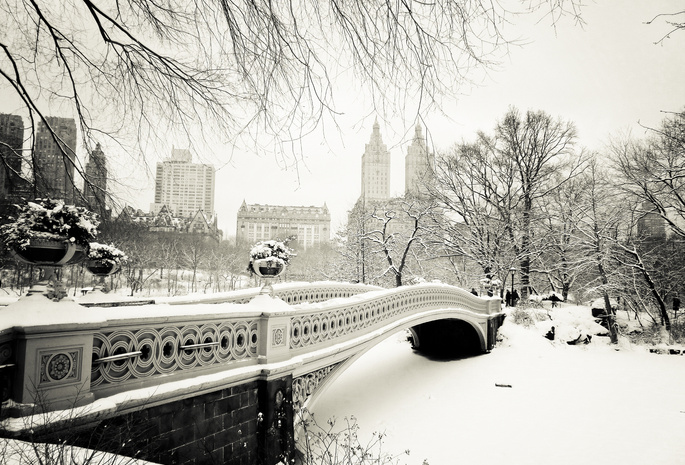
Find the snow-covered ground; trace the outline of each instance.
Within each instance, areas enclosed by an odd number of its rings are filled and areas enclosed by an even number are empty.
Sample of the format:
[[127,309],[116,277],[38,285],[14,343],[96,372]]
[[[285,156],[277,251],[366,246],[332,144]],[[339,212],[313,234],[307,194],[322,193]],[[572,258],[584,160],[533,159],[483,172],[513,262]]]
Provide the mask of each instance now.
[[557,338],[553,342],[544,337],[552,323],[546,320],[528,327],[513,324],[509,317],[501,329],[502,339],[490,354],[452,361],[432,360],[413,352],[403,334],[387,340],[366,354],[336,380],[312,407],[319,424],[330,418],[356,417],[363,443],[375,432],[386,432],[382,450],[397,453],[410,449],[410,456],[402,456],[399,463],[441,465],[476,463],[518,465],[544,464],[663,465],[685,464],[685,356],[649,353],[646,347],[632,346],[624,340],[617,347],[609,345],[607,337],[594,336],[589,344],[569,345],[564,340],[602,331],[593,323],[588,307],[563,307],[552,312]]

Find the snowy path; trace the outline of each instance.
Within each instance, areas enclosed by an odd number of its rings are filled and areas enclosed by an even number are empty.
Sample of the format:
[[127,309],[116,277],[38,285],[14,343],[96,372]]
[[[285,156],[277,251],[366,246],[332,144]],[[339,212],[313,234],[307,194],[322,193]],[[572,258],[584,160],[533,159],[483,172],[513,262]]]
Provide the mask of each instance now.
[[[486,355],[455,361],[434,361],[415,354],[401,336],[389,339],[369,352],[337,380],[313,408],[319,423],[330,417],[356,416],[363,435],[385,430],[384,450],[397,452],[410,448],[411,456],[402,458],[401,463],[421,465],[425,458],[430,465],[443,465],[475,463],[518,465],[544,464],[663,465],[685,464],[685,356],[649,354],[644,348],[615,350],[596,338],[589,346],[569,346],[558,342],[553,344],[532,331],[504,324],[510,337],[507,343]],[[496,387],[496,383],[513,387]]]

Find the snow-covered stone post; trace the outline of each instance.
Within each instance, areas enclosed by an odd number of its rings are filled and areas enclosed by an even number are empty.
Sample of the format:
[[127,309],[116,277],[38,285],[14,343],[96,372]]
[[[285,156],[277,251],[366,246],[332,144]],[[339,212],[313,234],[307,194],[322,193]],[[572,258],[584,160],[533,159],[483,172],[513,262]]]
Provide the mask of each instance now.
[[99,326],[88,309],[67,298],[56,302],[50,300],[42,293],[33,293],[0,310],[3,322],[0,332],[5,342],[0,344],[9,355],[4,363],[10,366],[10,381],[10,401],[6,402],[10,415],[17,416],[38,411],[47,411],[75,407],[92,402],[94,396],[90,391],[90,378],[94,332]]

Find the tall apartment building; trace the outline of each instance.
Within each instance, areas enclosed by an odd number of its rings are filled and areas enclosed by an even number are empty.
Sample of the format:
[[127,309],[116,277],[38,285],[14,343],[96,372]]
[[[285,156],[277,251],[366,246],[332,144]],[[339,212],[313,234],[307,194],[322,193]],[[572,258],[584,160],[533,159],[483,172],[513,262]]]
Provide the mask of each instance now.
[[18,115],[6,114],[0,114],[0,197],[6,200],[13,189],[18,184],[22,168],[22,154],[24,130],[22,117]]
[[108,174],[105,155],[101,148],[99,142],[95,148],[89,155],[85,168],[84,195],[87,206],[91,211],[98,213],[102,218],[109,218],[109,211],[106,206],[107,190],[107,174]]
[[655,207],[648,202],[643,202],[642,207],[644,214],[637,220],[637,230],[638,236],[648,241],[665,241],[667,237],[667,223]]
[[49,129],[43,121],[39,121],[34,144],[34,157],[35,161],[33,173],[38,195],[62,200],[68,204],[73,204],[75,195],[74,174],[76,143],[76,124],[73,118],[47,117],[46,119]]
[[365,147],[365,151],[362,157],[362,178],[361,187],[362,191],[361,196],[363,203],[390,199],[390,153],[382,140],[378,123],[376,119],[373,126],[373,131],[369,142]]
[[256,241],[277,239],[282,240],[292,237],[296,239],[299,244],[305,248],[318,244],[330,241],[330,229],[331,217],[325,202],[322,207],[308,206],[288,206],[247,204],[244,200],[237,214],[237,225],[236,238],[238,242],[256,243]]
[[186,217],[194,215],[199,209],[211,216],[214,212],[215,172],[213,165],[192,163],[192,156],[189,150],[173,148],[171,157],[157,164],[156,171],[155,196],[154,202],[151,206],[151,211],[156,213],[165,205],[172,211],[175,216]]
[[420,196],[429,194],[427,184],[430,180],[430,178],[434,164],[433,158],[428,152],[425,139],[422,133],[422,128],[418,123],[415,128],[415,133],[411,144],[407,150],[407,154],[405,158],[405,195],[410,196]]

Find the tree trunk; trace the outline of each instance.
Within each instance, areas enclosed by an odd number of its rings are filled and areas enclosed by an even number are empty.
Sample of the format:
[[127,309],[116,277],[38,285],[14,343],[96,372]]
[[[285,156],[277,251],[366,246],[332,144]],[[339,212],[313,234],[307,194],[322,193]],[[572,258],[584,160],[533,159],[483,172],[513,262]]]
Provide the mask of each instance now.
[[605,287],[602,291],[603,297],[604,298],[605,312],[607,316],[607,325],[609,330],[611,342],[615,345],[618,341],[618,334],[614,311],[611,305],[609,296],[606,290],[606,286],[608,283],[608,278],[604,268],[601,262],[598,262],[598,271],[600,275],[602,282]]
[[521,249],[522,257],[520,263],[520,278],[521,288],[520,297],[523,302],[527,302],[530,294],[530,237],[531,224],[530,215],[532,208],[532,200],[526,196],[524,203],[524,210],[522,216],[522,228]]
[[670,334],[671,328],[671,324],[667,309],[666,304],[656,288],[656,286],[652,280],[650,275],[641,262],[640,261],[641,268],[641,272],[651,292],[658,304],[662,322],[666,329]]

